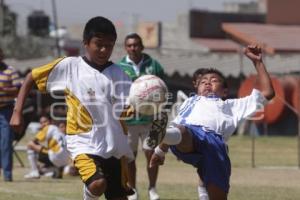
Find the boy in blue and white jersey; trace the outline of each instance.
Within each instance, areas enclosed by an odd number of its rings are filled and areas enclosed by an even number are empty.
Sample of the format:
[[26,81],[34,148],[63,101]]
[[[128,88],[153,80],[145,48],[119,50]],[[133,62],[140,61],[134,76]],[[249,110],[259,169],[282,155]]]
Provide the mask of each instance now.
[[255,45],[249,45],[244,52],[247,57],[253,62],[257,72],[258,80],[260,84],[260,89],[253,89],[252,93],[248,96],[243,98],[222,100],[227,91],[225,89],[225,79],[221,72],[214,69],[208,70],[203,73],[198,86],[198,95],[191,97],[184,102],[179,111],[179,113],[172,123],[173,127],[168,128],[165,137],[160,145],[155,148],[155,154],[153,154],[150,165],[164,164],[164,156],[170,146],[173,153],[181,160],[196,167],[199,175],[203,180],[205,186],[210,200],[223,200],[227,199],[229,188],[229,182],[231,171],[231,167],[230,160],[227,154],[227,148],[225,142],[234,131],[240,122],[253,114],[270,100],[274,97],[275,93],[270,79],[262,60],[262,53],[261,48]]

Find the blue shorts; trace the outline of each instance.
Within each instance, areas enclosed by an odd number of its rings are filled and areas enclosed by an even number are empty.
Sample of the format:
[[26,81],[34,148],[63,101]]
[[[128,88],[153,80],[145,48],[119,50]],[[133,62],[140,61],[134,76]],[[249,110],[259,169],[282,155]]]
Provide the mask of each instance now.
[[230,160],[227,153],[227,147],[222,137],[214,132],[212,131],[204,131],[201,126],[184,125],[187,129],[192,135],[195,152],[191,153],[183,153],[177,150],[176,146],[171,146],[170,148],[174,155],[184,162],[192,165],[198,169],[197,171],[199,175],[202,179],[205,185],[210,183],[215,185],[219,187],[227,193],[228,193],[230,187],[229,183],[231,172],[231,165]]

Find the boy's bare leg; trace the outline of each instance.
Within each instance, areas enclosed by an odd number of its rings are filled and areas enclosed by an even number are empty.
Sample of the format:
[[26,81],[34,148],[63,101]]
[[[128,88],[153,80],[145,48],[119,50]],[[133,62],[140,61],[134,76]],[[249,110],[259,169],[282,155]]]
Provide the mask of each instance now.
[[152,150],[145,150],[145,154],[147,161],[147,170],[149,181],[149,189],[152,188],[156,186],[157,177],[158,177],[159,166],[155,166],[151,168],[149,166],[152,155],[155,152]]
[[[136,172],[137,174],[136,170],[137,172],[136,166],[136,162],[135,160],[129,163],[128,164],[128,182],[130,187],[132,188],[136,188]],[[134,152],[134,155],[136,159],[137,153],[138,152]]]
[[207,191],[209,196],[209,200],[227,200],[227,193],[221,189],[217,186],[213,184],[208,184],[207,187]]
[[184,126],[177,125],[179,126],[176,127],[180,130],[181,134],[181,139],[180,143],[176,145],[176,147],[180,152],[185,153],[193,152],[194,150],[192,134],[190,134]]
[[103,178],[96,180],[91,183],[87,186],[84,186],[84,200],[98,200],[101,195],[105,192],[107,185],[107,183],[105,179]]

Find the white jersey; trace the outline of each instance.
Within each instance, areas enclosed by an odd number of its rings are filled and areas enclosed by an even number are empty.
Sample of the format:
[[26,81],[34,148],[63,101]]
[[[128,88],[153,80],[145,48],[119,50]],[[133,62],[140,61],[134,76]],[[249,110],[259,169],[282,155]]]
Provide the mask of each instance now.
[[57,126],[53,125],[49,125],[47,126],[46,126],[36,134],[35,139],[42,143],[44,142],[46,148],[41,150],[45,153],[48,153],[50,161],[56,166],[59,167],[67,165],[69,162],[69,154],[66,148],[65,134],[61,132]]
[[251,116],[258,110],[263,108],[267,101],[263,95],[257,89],[253,89],[252,93],[248,96],[243,98],[235,99],[229,99],[224,101],[217,97],[194,96],[187,99],[182,105],[179,110],[178,114],[172,123],[179,124],[196,125],[203,126],[203,127],[216,132],[218,134],[222,135],[226,142],[230,136],[235,130],[240,122],[244,119]]
[[40,91],[64,91],[66,102],[68,108],[67,117],[67,126],[66,131],[67,147],[70,152],[73,159],[80,154],[91,154],[100,156],[104,158],[114,157],[119,158],[125,155],[133,160],[133,154],[127,142],[127,137],[124,133],[123,127],[119,119],[124,107],[125,100],[128,95],[131,82],[128,76],[116,65],[112,63],[101,72],[86,63],[82,57],[68,57],[66,58],[57,60],[52,63],[33,70],[32,75]]

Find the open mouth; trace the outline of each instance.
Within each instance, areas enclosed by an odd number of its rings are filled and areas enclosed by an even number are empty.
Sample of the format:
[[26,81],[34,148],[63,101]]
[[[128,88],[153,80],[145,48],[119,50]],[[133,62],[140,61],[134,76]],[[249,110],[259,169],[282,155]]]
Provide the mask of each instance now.
[[209,88],[205,88],[205,90],[203,91],[207,92],[211,92],[212,90],[210,87]]

